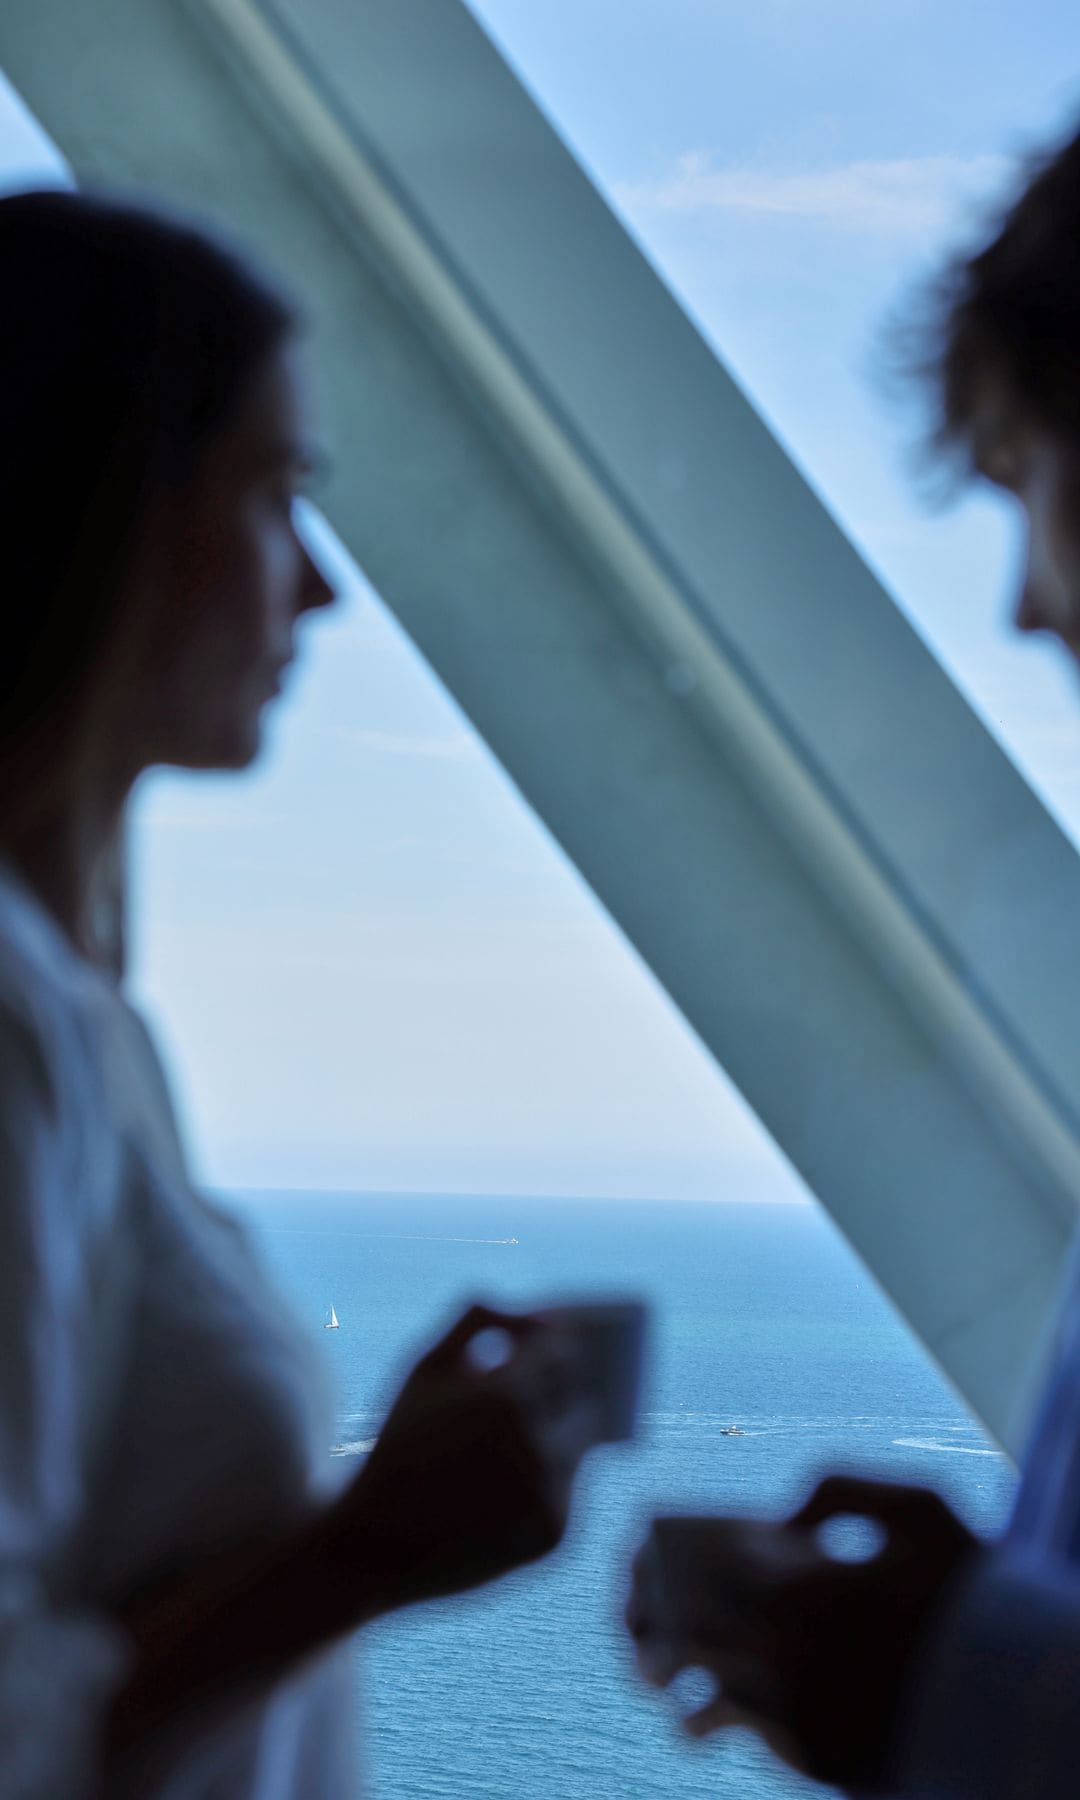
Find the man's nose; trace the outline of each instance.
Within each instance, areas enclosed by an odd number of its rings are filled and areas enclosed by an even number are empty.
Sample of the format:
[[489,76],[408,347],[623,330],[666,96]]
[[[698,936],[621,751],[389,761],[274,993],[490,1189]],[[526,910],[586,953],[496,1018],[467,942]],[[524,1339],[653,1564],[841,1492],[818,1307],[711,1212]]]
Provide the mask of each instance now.
[[1021,585],[1021,598],[1017,599],[1017,604],[1013,613],[1013,623],[1018,632],[1041,632],[1046,629],[1046,619],[1039,604],[1039,597],[1027,575]]
[[1025,573],[1015,610],[1014,619],[1015,628],[1021,633],[1035,633],[1049,629],[1049,622],[1029,573]]
[[1025,521],[1026,528],[1019,548],[1018,567],[1016,579],[1018,591],[1013,613],[1015,629],[1023,633],[1034,633],[1047,629],[1049,623],[1033,572],[1032,535],[1029,521]]

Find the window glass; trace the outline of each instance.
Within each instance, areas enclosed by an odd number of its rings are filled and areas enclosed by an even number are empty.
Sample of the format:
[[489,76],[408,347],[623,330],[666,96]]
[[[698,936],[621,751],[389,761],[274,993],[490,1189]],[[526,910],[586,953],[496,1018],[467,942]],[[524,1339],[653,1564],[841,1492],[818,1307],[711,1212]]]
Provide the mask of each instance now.
[[913,464],[921,420],[916,397],[895,384],[895,322],[911,318],[913,298],[952,248],[972,243],[1014,177],[1017,159],[1069,130],[1080,110],[1073,71],[1080,63],[1080,19],[1068,0],[1036,0],[1022,11],[1001,0],[982,7],[828,1],[811,7],[775,0],[737,9],[714,0],[552,0],[468,0],[471,6],[722,358],[985,719],[1070,831],[1080,827],[1080,778],[1074,676],[1049,645],[1013,642],[1008,623],[1020,543],[1007,505],[976,491],[947,511],[930,511]]
[[[347,595],[337,615],[311,625],[308,648],[258,769],[241,779],[154,779],[140,797],[136,832],[134,960],[137,990],[168,1045],[199,1172],[250,1219],[284,1299],[311,1325],[340,1395],[334,1449],[344,1469],[357,1469],[408,1357],[469,1297],[523,1304],[567,1291],[644,1293],[656,1321],[640,1446],[595,1455],[568,1542],[555,1563],[470,1600],[383,1624],[362,1646],[361,1754],[381,1798],[672,1794],[774,1800],[800,1790],[750,1743],[692,1757],[675,1733],[672,1708],[633,1683],[619,1617],[628,1551],[655,1506],[776,1510],[832,1463],[935,1481],[983,1528],[1000,1521],[1012,1481],[1004,1461],[965,1415],[835,1234],[314,512],[308,527]],[[799,71],[806,29],[799,9],[771,0],[733,38],[728,9],[692,0],[657,6],[492,4],[478,8],[777,429],[1066,817],[1073,802],[1037,718],[1066,719],[1056,669],[1032,661],[1024,701],[1013,698],[1001,632],[981,624],[970,657],[967,622],[990,615],[1006,534],[995,510],[975,501],[948,524],[924,519],[904,482],[898,440],[864,382],[861,357],[896,282],[943,235],[954,195],[991,187],[1012,130],[1043,118],[1038,58],[1014,59],[1016,107],[950,126],[950,68],[921,70],[918,105],[894,101],[895,143],[877,142],[878,88],[843,108]],[[64,172],[32,122],[2,100],[0,159],[10,185]],[[851,94],[875,43],[859,10],[831,0],[819,20],[844,47]],[[758,100],[738,71],[751,56]]]
[[748,1737],[701,1750],[681,1739],[675,1697],[646,1690],[635,1676],[621,1620],[629,1558],[655,1510],[776,1513],[802,1498],[818,1475],[835,1466],[937,1486],[972,1524],[988,1532],[1001,1523],[1012,1485],[1009,1466],[964,1412],[816,1206],[445,1196],[335,1197],[281,1193],[241,1198],[286,1293],[317,1330],[332,1305],[340,1328],[319,1332],[341,1396],[335,1452],[345,1467],[358,1467],[410,1357],[468,1299],[479,1296],[525,1305],[558,1294],[643,1294],[651,1304],[653,1329],[640,1442],[591,1453],[581,1479],[572,1530],[551,1562],[474,1596],[385,1621],[358,1644],[364,1759],[377,1800],[521,1796],[523,1800],[670,1794],[684,1800],[792,1800],[823,1791],[786,1774]]

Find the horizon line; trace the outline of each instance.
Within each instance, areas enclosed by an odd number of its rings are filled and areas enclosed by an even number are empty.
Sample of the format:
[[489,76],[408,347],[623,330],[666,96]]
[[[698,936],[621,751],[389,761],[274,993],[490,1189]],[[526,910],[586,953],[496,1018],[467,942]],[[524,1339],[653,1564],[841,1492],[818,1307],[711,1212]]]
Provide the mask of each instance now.
[[264,1197],[301,1196],[365,1199],[441,1200],[472,1199],[482,1200],[580,1202],[600,1204],[647,1205],[755,1205],[796,1206],[821,1205],[813,1195],[785,1197],[744,1197],[729,1195],[696,1198],[683,1195],[639,1195],[556,1193],[528,1191],[511,1193],[496,1189],[458,1189],[446,1190],[378,1188],[227,1185],[209,1184],[211,1191],[228,1195]]

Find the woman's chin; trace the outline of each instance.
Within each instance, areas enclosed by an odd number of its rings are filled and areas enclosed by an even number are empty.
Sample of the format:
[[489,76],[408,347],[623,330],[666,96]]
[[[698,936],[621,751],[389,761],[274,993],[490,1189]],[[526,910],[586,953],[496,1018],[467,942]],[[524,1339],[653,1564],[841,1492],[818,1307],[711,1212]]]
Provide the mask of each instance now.
[[184,743],[176,742],[153,757],[153,762],[194,771],[243,771],[258,759],[263,747],[263,728],[260,718],[250,722],[216,731],[202,731],[188,735]]

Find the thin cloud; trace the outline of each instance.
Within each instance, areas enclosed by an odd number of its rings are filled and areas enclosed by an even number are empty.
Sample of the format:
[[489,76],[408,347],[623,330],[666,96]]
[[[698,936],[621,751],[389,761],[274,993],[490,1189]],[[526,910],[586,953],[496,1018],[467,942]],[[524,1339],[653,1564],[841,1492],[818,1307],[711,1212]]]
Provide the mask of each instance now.
[[632,217],[718,213],[804,220],[843,230],[909,235],[936,231],[952,224],[959,208],[1003,190],[1012,166],[1006,157],[991,154],[969,157],[941,156],[857,161],[820,169],[782,171],[746,165],[719,166],[708,153],[691,152],[679,157],[672,175],[650,182],[623,185],[615,191],[620,203]]

